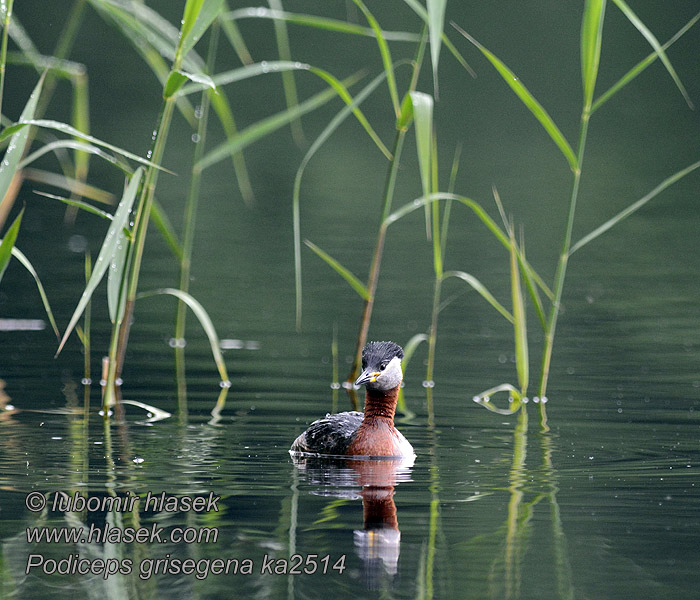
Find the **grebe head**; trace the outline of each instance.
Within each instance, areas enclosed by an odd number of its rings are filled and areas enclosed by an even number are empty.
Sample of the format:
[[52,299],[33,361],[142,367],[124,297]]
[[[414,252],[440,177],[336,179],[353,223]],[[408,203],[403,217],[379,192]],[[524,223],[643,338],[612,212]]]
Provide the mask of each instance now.
[[366,384],[367,389],[382,391],[387,391],[397,387],[401,383],[403,376],[401,365],[401,361],[404,355],[403,349],[398,345],[392,342],[370,342],[364,348],[362,354],[362,363],[363,371],[356,381],[355,385]]

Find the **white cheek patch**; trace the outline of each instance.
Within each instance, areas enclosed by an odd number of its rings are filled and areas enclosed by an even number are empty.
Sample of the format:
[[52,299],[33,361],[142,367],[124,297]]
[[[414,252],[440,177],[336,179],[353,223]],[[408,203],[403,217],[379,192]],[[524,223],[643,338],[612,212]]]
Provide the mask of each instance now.
[[389,363],[386,368],[378,378],[377,383],[381,383],[383,389],[390,389],[396,387],[401,381],[403,377],[401,367],[401,361],[398,357],[394,357]]

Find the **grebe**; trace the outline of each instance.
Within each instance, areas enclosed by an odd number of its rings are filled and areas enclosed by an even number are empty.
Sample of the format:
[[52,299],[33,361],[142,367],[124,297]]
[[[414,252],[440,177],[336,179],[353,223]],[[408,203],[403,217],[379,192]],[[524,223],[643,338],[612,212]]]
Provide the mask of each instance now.
[[349,411],[327,416],[314,422],[293,442],[290,451],[319,455],[410,457],[415,456],[412,446],[394,426],[394,418],[400,386],[403,378],[401,363],[404,353],[400,346],[392,342],[369,342],[361,353],[363,371],[354,385],[366,384],[365,412]]

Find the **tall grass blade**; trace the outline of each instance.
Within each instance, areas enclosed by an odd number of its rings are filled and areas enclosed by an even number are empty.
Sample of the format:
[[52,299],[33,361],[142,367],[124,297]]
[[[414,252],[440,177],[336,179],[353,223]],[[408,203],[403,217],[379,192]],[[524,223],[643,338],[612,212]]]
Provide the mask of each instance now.
[[481,51],[509,86],[540,123],[568,161],[571,169],[575,172],[578,167],[578,161],[572,148],[558,127],[547,112],[522,83],[516,75],[497,57],[473,38],[456,24],[452,23],[453,27]]
[[[58,131],[107,149],[146,166],[152,166],[162,171],[170,172],[166,169],[148,160],[84,133],[67,124],[52,120],[38,119],[29,119],[18,122],[0,132],[0,143],[9,136],[24,130],[31,125]],[[0,164],[0,175],[2,172],[2,167]]]
[[602,31],[606,4],[606,0],[586,0],[584,10],[581,34],[581,60],[584,97],[584,106],[588,108],[591,106],[598,73],[602,39]]
[[431,59],[433,71],[434,89],[435,97],[438,98],[438,68],[441,45],[441,40],[443,35],[445,11],[447,0],[427,0],[428,22],[430,42]]
[[370,296],[366,286],[350,271],[342,265],[339,262],[317,246],[308,240],[305,240],[304,243],[342,277],[364,300],[368,300]]
[[699,161],[674,174],[663,181],[646,195],[626,208],[572,245],[569,251],[569,256],[610,229],[629,216],[641,208],[648,202],[673,184],[700,167],[700,161]]
[[124,193],[110,225],[97,258],[90,278],[66,329],[59,345],[56,355],[60,353],[68,338],[95,290],[111,263],[111,259],[114,254],[120,239],[120,234],[127,225],[131,209],[141,182],[143,171],[140,167],[132,177]]
[[12,255],[12,250],[16,241],[24,211],[24,207],[10,226],[0,242],[0,281],[1,281]]
[[381,27],[376,19],[361,0],[353,0],[355,4],[359,7],[373,31],[376,37],[385,72],[387,77],[387,83],[395,114],[398,117],[400,113],[400,105],[396,81],[394,76],[393,63],[388,45],[382,31]]
[[[5,201],[5,197],[9,191],[20,161],[24,153],[28,138],[29,132],[28,127],[22,126],[21,128],[15,129],[11,127],[6,128],[0,135],[0,141],[6,139],[11,133],[12,137],[10,141],[0,166],[0,206]],[[20,117],[19,122],[24,123],[31,121],[34,117],[35,112],[41,91],[45,76],[42,75],[30,96]],[[13,129],[10,133],[6,133],[9,129]]]
[[34,280],[41,298],[48,319],[57,338],[61,337],[47,296],[43,286],[37,273],[30,261],[27,258],[18,248],[14,247],[12,249],[12,254],[25,268],[32,276]]
[[[423,196],[427,198],[431,192],[432,145],[433,131],[433,98],[425,93],[413,91],[409,93],[411,99],[415,129],[418,159]],[[425,209],[426,231],[427,237],[431,240],[431,230],[430,207],[427,203]]]
[[193,296],[180,290],[172,288],[164,288],[153,291],[137,294],[137,298],[151,297],[157,295],[171,295],[177,298],[186,304],[193,312],[199,321],[209,341],[213,356],[215,362],[222,382],[227,387],[230,382],[223,357],[220,350],[219,339],[212,321],[205,309],[202,306]]
[[529,364],[527,334],[526,317],[524,301],[520,281],[520,272],[518,260],[518,255],[512,224],[509,231],[511,244],[510,253],[511,286],[513,310],[513,318],[515,345],[515,350],[516,368],[518,376],[518,381],[523,397],[526,393],[529,381]]
[[[660,57],[656,52],[653,52],[631,69],[611,87],[592,103],[591,114],[599,108],[620,90],[634,79]],[[661,47],[666,50],[677,41],[700,20],[700,12],[689,21],[671,38]]]
[[461,271],[449,271],[444,273],[443,277],[443,281],[449,278],[454,277],[461,279],[465,282],[477,292],[494,308],[511,323],[514,323],[514,317],[506,308],[502,306],[483,284],[475,277],[468,273]]
[[[275,20],[273,22],[279,58],[282,60],[291,61],[291,50],[286,22],[282,20]],[[299,104],[297,89],[293,71],[287,71],[282,74],[282,81],[286,104],[287,108],[291,108]],[[303,144],[304,138],[300,119],[295,119],[291,124],[292,136],[299,145]],[[281,0],[268,0],[268,3],[273,10],[283,11]]]
[[695,108],[689,96],[687,91],[669,60],[664,50],[654,35],[631,9],[624,0],[612,0],[628,19],[649,43],[656,53],[668,72],[690,108]]
[[327,89],[313,96],[292,109],[287,109],[258,122],[241,131],[237,137],[221,144],[209,152],[196,164],[196,168],[203,170],[227,157],[232,153],[240,151],[251,144],[291,122],[295,118],[312,111],[333,99],[336,95],[336,89]]
[[373,92],[386,77],[386,73],[382,72],[377,76],[355,96],[353,103],[342,108],[333,118],[313,143],[304,157],[297,171],[295,178],[293,196],[293,223],[294,245],[295,272],[296,310],[296,325],[299,329],[301,325],[302,299],[302,290],[301,241],[300,196],[302,178],[308,163],[322,145],[330,137],[352,112],[353,108],[365,100],[369,94]]

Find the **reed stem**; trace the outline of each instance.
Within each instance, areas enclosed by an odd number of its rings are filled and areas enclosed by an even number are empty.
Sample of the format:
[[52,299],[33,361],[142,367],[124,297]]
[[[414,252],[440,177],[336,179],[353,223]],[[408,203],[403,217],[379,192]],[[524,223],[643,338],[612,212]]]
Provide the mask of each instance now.
[[[159,173],[159,169],[151,165],[147,170],[142,187],[137,210],[134,227],[135,234],[134,241],[130,246],[127,260],[128,276],[125,307],[122,319],[116,321],[113,330],[109,356],[109,368],[105,391],[104,404],[110,405],[115,403],[115,382],[121,373],[130,331],[146,237]],[[148,156],[154,166],[161,164],[176,102],[176,95],[171,95],[163,99],[162,108],[154,134],[152,146]],[[170,72],[179,71],[182,63],[181,45],[179,46]]]
[[[189,293],[189,288],[195,229],[199,199],[202,170],[194,167],[204,156],[205,144],[210,104],[210,98],[211,90],[205,89],[202,93],[200,105],[195,114],[198,120],[193,158],[193,166],[191,173],[190,185],[184,213],[184,229],[182,251],[180,266],[179,290]],[[187,307],[182,300],[178,300],[174,337],[176,341],[175,349],[178,390],[178,397],[182,405],[185,401],[186,394],[184,352],[184,344],[186,327]],[[207,68],[210,73],[213,69],[217,50],[220,28],[216,20],[211,28],[207,60]]]
[[2,40],[0,50],[0,116],[2,113],[2,106],[4,87],[5,74],[6,70],[7,50],[9,34],[9,30],[11,19],[13,3],[13,0],[6,0],[5,7],[4,16],[2,25],[3,29]]
[[401,154],[406,133],[405,127],[397,130],[392,154],[392,158],[387,176],[383,197],[383,206],[380,226],[371,265],[367,287],[368,297],[364,305],[358,336],[354,361],[346,382],[352,384],[358,375],[362,358],[362,350],[366,342],[374,301],[375,294],[378,282],[380,268],[387,228],[385,222],[390,213]]
[[577,166],[575,170],[564,241],[555,276],[554,293],[554,299],[545,335],[541,372],[538,393],[540,397],[546,396],[546,391],[556,328],[559,313],[561,306],[561,301],[570,251],[574,220],[580,184],[581,174],[590,116],[590,103],[583,108],[577,155]]

